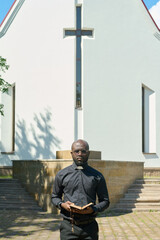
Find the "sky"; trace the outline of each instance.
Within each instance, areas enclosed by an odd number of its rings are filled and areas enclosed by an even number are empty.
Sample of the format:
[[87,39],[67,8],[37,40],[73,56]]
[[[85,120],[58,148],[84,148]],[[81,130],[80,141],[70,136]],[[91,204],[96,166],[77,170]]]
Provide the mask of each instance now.
[[0,0],[0,25],[1,25],[10,8],[15,1],[16,0]]
[[[143,1],[150,13],[152,17],[157,25],[160,31],[160,0],[143,0]],[[2,23],[10,8],[15,1],[16,0],[0,0],[0,27]]]
[[147,9],[148,7],[149,12],[154,20],[160,31],[160,0],[143,0],[146,5]]
[[148,9],[148,10],[157,4],[160,0],[143,0],[143,1]]

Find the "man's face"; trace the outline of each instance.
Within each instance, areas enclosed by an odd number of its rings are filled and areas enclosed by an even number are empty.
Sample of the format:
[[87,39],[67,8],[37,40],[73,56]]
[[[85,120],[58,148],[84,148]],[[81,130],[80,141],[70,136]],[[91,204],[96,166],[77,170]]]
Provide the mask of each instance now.
[[78,142],[75,142],[72,147],[72,152],[71,150],[72,157],[74,161],[77,166],[81,166],[88,161],[89,154],[89,150],[87,148],[86,144],[82,141]]

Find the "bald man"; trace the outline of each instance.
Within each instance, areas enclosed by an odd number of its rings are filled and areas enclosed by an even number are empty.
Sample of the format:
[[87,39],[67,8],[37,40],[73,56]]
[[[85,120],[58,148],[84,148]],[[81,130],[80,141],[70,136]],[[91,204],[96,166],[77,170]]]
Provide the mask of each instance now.
[[[53,189],[52,198],[52,203],[61,210],[61,213],[63,217],[63,220],[60,227],[60,240],[74,240],[78,239],[91,240],[98,240],[98,225],[95,219],[98,212],[101,212],[106,209],[109,205],[109,199],[108,192],[105,180],[102,174],[93,168],[88,165],[89,151],[89,144],[85,141],[80,139],[72,143],[71,153],[73,160],[73,164],[59,171],[55,178]],[[82,207],[90,203],[94,204],[88,207],[83,210],[74,208],[72,206],[73,204]],[[96,195],[98,198],[98,203],[96,203]]]

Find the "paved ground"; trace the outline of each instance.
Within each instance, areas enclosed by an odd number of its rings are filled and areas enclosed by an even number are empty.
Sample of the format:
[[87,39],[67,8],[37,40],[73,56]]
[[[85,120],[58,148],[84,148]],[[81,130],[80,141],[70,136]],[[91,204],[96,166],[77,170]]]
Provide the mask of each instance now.
[[[40,239],[49,240],[59,240],[59,226],[61,219],[60,217],[55,215],[42,212],[30,211],[0,211],[0,239],[3,240],[9,239],[18,240],[42,240]],[[110,213],[104,214],[97,218],[99,225],[100,232],[100,236],[99,240],[105,240],[103,239],[112,240],[160,240],[160,212],[156,212],[142,213],[135,212],[135,213],[122,214]]]

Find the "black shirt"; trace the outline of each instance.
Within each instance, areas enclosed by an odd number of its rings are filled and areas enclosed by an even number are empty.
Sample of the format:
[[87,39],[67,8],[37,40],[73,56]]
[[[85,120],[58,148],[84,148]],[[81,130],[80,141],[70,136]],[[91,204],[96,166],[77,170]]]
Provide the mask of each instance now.
[[[102,174],[98,171],[91,167],[86,164],[83,167],[83,169],[79,170],[76,164],[74,162],[73,164],[59,171],[55,178],[55,179],[52,196],[52,203],[56,206],[58,207],[59,203],[69,201],[81,207],[91,202],[95,204],[94,205],[93,208],[94,212],[100,212],[107,208],[109,205],[109,199],[108,192],[105,180]],[[63,209],[61,209],[61,213],[65,216],[67,217],[69,213]],[[98,197],[98,203],[96,203],[96,194]],[[62,201],[62,197],[63,195],[63,199]]]

